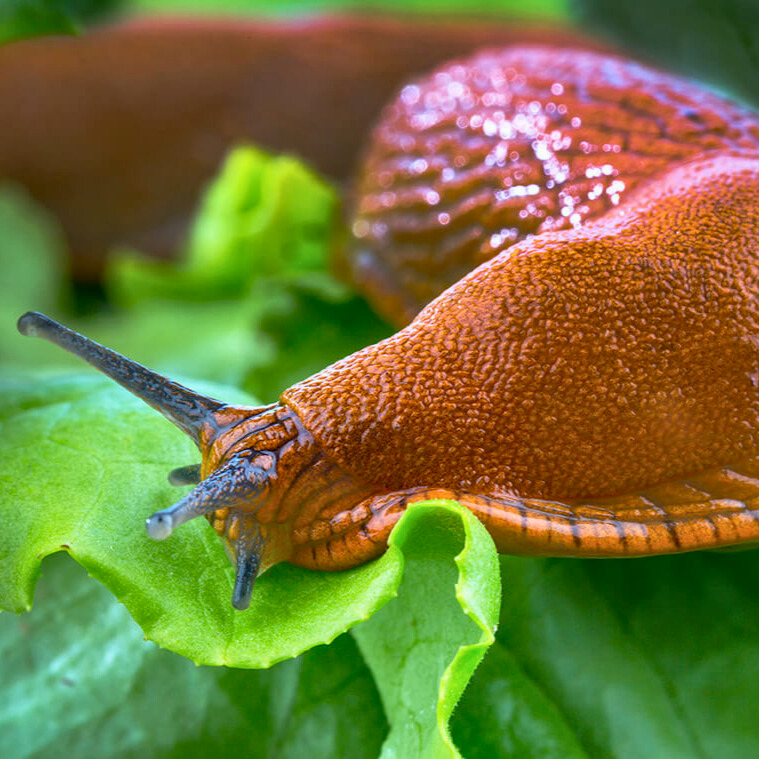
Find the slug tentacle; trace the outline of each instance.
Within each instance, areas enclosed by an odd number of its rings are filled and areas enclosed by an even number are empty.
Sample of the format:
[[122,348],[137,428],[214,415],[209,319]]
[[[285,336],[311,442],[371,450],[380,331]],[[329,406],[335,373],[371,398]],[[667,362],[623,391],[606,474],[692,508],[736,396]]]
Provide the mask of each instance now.
[[37,312],[28,312],[19,318],[17,325],[19,332],[25,336],[42,337],[86,361],[157,410],[193,439],[196,444],[200,443],[203,426],[209,422],[213,413],[226,405],[216,400],[199,394],[183,386],[62,325],[49,317]]
[[232,598],[232,606],[239,610],[246,610],[250,603],[253,587],[261,565],[263,542],[258,532],[242,537],[237,541],[235,554],[236,572]]
[[201,464],[194,464],[183,467],[176,468],[169,473],[168,478],[170,484],[177,487],[198,484],[201,480]]
[[255,504],[265,496],[268,485],[268,475],[257,462],[259,455],[255,450],[246,455],[240,454],[234,456],[222,466],[214,471],[185,497],[169,508],[156,512],[146,520],[146,530],[152,539],[161,540],[167,538],[176,527],[198,516],[211,514],[222,509],[243,509],[248,512],[255,511]]

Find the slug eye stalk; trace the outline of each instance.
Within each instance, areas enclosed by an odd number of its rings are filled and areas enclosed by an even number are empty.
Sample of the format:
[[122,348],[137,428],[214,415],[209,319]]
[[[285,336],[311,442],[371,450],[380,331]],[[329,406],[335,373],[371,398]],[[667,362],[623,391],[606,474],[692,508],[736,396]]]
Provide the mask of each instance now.
[[17,326],[20,333],[26,336],[43,338],[81,358],[111,378],[165,416],[199,445],[203,425],[212,421],[212,414],[225,406],[222,402],[196,393],[185,387],[64,326],[39,312],[26,312],[18,321]]
[[[226,510],[251,513],[251,507],[267,492],[268,474],[255,464],[256,451],[233,457],[196,486],[189,494],[169,508],[156,512],[146,520],[146,531],[153,540],[165,540],[180,525],[199,516],[206,516]],[[236,529],[233,534],[226,535],[233,548],[232,552],[237,569],[231,605],[240,610],[248,608],[255,580],[261,566],[265,541],[251,519],[247,529],[242,530]]]

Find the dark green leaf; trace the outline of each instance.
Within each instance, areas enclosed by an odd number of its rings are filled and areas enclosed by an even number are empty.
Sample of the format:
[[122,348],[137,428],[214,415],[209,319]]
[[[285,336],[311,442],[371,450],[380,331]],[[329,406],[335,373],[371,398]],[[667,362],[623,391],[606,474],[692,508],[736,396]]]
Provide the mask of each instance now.
[[9,0],[0,7],[0,44],[14,40],[49,34],[74,34],[78,30],[75,20],[68,12],[64,3],[57,0]]
[[608,37],[629,51],[674,71],[700,79],[759,108],[759,4],[750,0],[639,0],[635,2],[609,2],[605,0],[572,0],[573,11],[582,27]]
[[490,650],[477,671],[454,714],[451,727],[454,740],[466,759],[498,759],[512,757],[523,759],[591,759],[578,742],[577,738],[561,711],[561,706],[553,703],[536,682],[529,678],[506,647],[496,644]]
[[244,382],[244,388],[264,399],[274,399],[286,388],[321,370],[327,365],[388,336],[392,331],[388,325],[376,317],[364,301],[340,286],[329,286],[327,279],[316,282],[263,283],[255,289],[254,301],[267,304],[257,323],[257,334],[260,348],[249,360],[249,369]]
[[75,34],[79,29],[81,24],[88,20],[102,17],[120,4],[122,0],[1,0],[0,5],[0,44],[14,40],[50,34]]
[[60,757],[219,757],[299,759],[372,759],[377,756],[386,727],[376,690],[350,636],[341,636],[329,647],[318,647],[298,659],[282,663],[265,672],[198,667],[147,642],[124,608],[99,584],[87,579],[84,571],[66,557],[58,556],[45,560],[33,613],[19,617],[0,615],[0,651],[4,697],[0,703],[0,755],[15,759],[56,759]]
[[588,755],[630,759],[642,757],[702,757],[739,758],[759,755],[759,682],[755,676],[759,663],[759,611],[755,591],[759,577],[759,555],[754,551],[730,554],[707,553],[622,561],[502,558],[504,596],[498,639],[529,679],[549,698],[565,720]]

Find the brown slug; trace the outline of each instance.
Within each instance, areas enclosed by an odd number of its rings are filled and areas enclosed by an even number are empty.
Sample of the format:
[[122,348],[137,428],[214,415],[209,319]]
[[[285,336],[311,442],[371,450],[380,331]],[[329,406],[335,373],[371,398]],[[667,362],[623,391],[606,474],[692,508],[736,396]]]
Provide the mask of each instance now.
[[599,49],[603,45],[567,28],[469,17],[343,13],[301,17],[250,18],[133,18],[88,29],[86,35],[35,38],[0,47],[0,101],[3,105],[0,176],[25,186],[35,200],[54,214],[66,239],[72,275],[77,282],[99,281],[110,249],[124,246],[169,258],[177,252],[196,207],[201,189],[210,181],[228,150],[242,142],[250,142],[273,152],[292,151],[330,179],[343,183],[351,176],[360,146],[383,106],[403,82],[446,61],[486,47],[505,47],[519,41]]
[[[564,51],[524,49],[490,54],[446,67],[420,84],[408,85],[375,133],[379,154],[369,154],[354,226],[358,241],[349,257],[368,290],[372,272],[380,272],[377,297],[384,311],[400,303],[399,322],[409,318],[426,296],[461,269],[490,258],[428,303],[408,326],[286,390],[276,404],[255,408],[232,406],[198,395],[34,312],[18,320],[21,333],[45,337],[88,361],[160,411],[197,443],[203,464],[171,473],[174,484],[199,483],[184,499],[147,519],[149,536],[162,540],[184,521],[205,514],[229,546],[238,567],[232,604],[246,608],[256,574],[280,560],[323,571],[350,568],[383,553],[390,531],[409,503],[430,498],[458,499],[483,521],[501,552],[541,555],[644,556],[759,541],[759,130],[751,113],[666,75],[618,59]],[[397,139],[387,131],[418,103]],[[416,288],[421,271],[429,284]]]

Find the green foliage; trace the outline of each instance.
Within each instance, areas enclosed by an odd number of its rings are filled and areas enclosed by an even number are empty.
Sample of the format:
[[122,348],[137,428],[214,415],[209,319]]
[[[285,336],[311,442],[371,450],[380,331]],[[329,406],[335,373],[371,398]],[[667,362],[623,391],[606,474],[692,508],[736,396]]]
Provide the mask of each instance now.
[[672,70],[700,79],[745,101],[759,108],[759,91],[756,84],[759,73],[759,4],[750,0],[638,0],[634,2],[609,2],[605,0],[571,0],[572,15],[583,28],[609,38],[630,52]]
[[330,647],[316,647],[303,656],[264,671],[201,667],[143,640],[142,632],[112,595],[61,553],[44,562],[33,614],[16,618],[5,615],[0,626],[0,657],[3,675],[3,699],[0,703],[0,755],[17,759],[57,759],[61,757],[180,757],[187,758],[241,756],[263,759],[274,756],[284,759],[375,759],[387,727],[370,673],[349,636],[340,636]]
[[121,4],[121,0],[1,0],[0,5],[0,44],[14,40],[50,34],[76,34],[82,23],[105,15]]
[[189,301],[208,301],[246,296],[254,282],[262,277],[279,275],[294,279],[305,273],[314,274],[323,269],[325,244],[333,227],[337,201],[334,191],[294,159],[288,156],[272,157],[252,147],[240,148],[230,153],[217,178],[205,195],[180,264],[156,262],[133,253],[121,252],[111,261],[108,277],[114,301],[128,304],[157,297]]
[[131,7],[144,11],[164,12],[170,10],[216,13],[220,12],[296,14],[335,11],[365,11],[369,10],[407,13],[411,12],[426,13],[465,12],[479,14],[561,19],[566,17],[568,0],[536,0],[526,3],[520,0],[229,0],[130,0]]
[[[6,274],[0,280],[0,366],[10,367],[50,365],[50,352],[41,344],[28,345],[28,341],[20,341],[15,325],[18,315],[29,309],[57,312],[71,297],[64,279],[64,249],[60,234],[53,221],[18,188],[0,185],[0,270]],[[63,359],[64,365],[75,366],[77,362]]]

